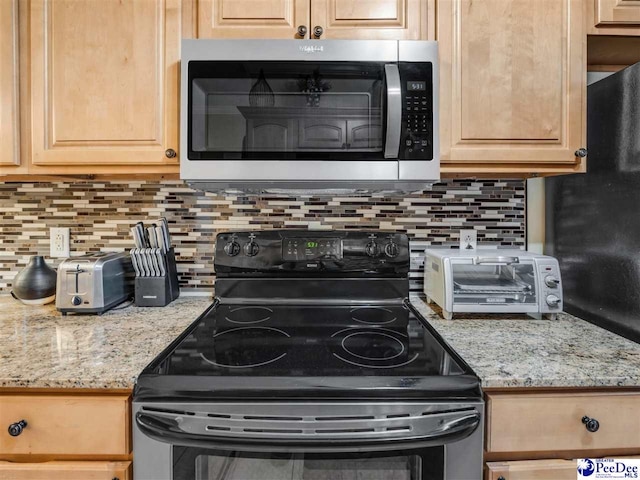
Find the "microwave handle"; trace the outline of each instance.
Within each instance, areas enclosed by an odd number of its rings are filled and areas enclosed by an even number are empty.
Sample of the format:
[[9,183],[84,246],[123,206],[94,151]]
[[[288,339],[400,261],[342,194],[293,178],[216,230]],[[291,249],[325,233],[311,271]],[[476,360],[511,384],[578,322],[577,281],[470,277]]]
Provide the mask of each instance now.
[[385,64],[385,71],[387,90],[387,108],[386,131],[386,136],[384,154],[384,158],[398,158],[401,134],[402,112],[402,92],[398,64]]
[[495,257],[477,257],[473,259],[473,264],[504,264],[508,265],[520,263],[518,257],[514,256],[497,256]]

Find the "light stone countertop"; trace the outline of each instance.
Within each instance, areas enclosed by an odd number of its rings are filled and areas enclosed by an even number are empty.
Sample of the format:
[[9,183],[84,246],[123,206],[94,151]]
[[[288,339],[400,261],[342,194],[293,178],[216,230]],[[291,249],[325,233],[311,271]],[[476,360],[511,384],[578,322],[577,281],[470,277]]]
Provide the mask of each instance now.
[[[8,296],[0,296],[0,387],[115,389],[131,389],[138,373],[213,302],[210,297],[182,297],[165,308],[130,307],[119,311],[113,310],[101,315],[60,315],[53,305],[38,307],[25,306]],[[531,319],[523,316],[503,316],[488,318],[476,315],[444,320],[418,297],[411,299],[416,307],[480,377],[484,388],[525,387],[597,387],[640,386],[640,345],[563,313],[556,321]]]
[[9,296],[0,296],[0,387],[116,389],[132,389],[135,379],[142,369],[203,312],[212,302],[211,297],[181,297],[164,308],[147,308],[131,306],[121,310],[110,310],[101,316],[70,314],[64,317],[56,310],[54,304],[43,306],[26,306]]
[[640,345],[566,313],[560,314],[556,320],[536,320],[524,315],[497,315],[489,318],[485,315],[454,315],[454,320],[445,320],[420,298],[412,297],[413,305],[472,368],[481,379],[483,388],[530,387],[640,387]]

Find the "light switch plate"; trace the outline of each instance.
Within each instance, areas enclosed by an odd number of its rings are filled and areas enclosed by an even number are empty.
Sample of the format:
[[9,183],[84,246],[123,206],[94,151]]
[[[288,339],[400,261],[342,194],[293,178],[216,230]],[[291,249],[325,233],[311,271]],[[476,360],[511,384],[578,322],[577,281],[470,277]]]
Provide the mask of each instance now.
[[460,230],[460,250],[475,250],[477,247],[477,230]]
[[70,256],[70,229],[67,227],[63,227],[59,228],[50,228],[50,257],[55,258],[66,258]]

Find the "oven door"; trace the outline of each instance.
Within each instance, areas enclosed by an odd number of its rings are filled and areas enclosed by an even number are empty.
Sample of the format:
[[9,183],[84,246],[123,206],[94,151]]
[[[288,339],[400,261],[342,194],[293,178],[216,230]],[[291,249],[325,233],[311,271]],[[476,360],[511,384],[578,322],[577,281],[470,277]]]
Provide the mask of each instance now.
[[[419,42],[424,48],[400,48],[398,41],[326,41],[184,40],[182,47],[181,129],[181,178],[191,182],[211,180],[224,181],[325,181],[329,180],[360,181],[434,180],[440,177],[437,156],[436,100],[432,93],[437,90],[437,47],[435,42]],[[409,96],[407,84],[413,86]]]
[[337,402],[333,403],[297,402],[187,403],[139,404],[134,401],[134,473],[137,480],[203,479],[230,480],[307,480],[336,478],[366,480],[387,479],[428,480],[476,480],[481,477],[482,467],[483,404],[482,400],[468,403],[374,402]]
[[213,480],[333,480],[337,479],[370,480],[444,480],[444,446],[395,452],[334,453],[330,454],[308,453],[263,453],[215,450],[173,446],[173,479]]

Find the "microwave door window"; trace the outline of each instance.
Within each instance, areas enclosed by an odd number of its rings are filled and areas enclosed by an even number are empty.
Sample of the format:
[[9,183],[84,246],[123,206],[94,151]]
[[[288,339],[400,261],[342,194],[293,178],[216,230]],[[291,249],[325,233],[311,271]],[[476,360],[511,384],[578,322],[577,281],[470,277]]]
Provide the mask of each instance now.
[[340,158],[383,158],[383,121],[386,93],[383,63],[296,62],[189,62],[189,105],[190,159],[259,159],[278,158],[323,159],[328,152]]

